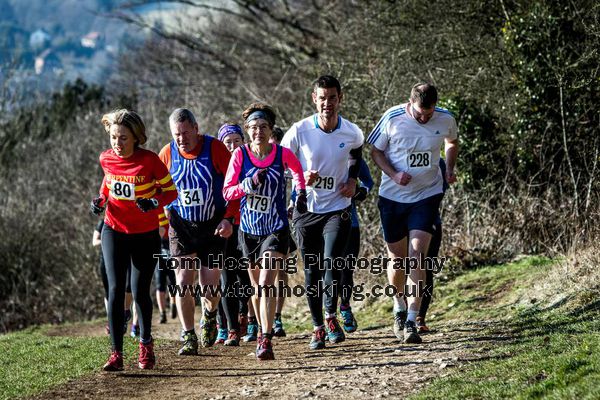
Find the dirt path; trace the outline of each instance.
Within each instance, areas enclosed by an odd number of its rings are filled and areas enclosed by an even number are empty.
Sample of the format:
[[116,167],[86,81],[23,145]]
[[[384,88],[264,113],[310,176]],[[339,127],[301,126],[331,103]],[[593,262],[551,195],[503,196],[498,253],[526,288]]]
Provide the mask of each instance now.
[[[274,397],[281,399],[311,398],[332,399],[342,395],[346,398],[363,398],[367,395],[374,398],[403,397],[421,388],[432,379],[446,374],[470,361],[487,358],[486,354],[493,344],[510,338],[499,334],[490,334],[488,328],[494,327],[483,322],[470,325],[456,325],[448,324],[437,327],[437,331],[423,336],[424,342],[419,345],[406,345],[398,343],[389,326],[359,331],[348,336],[346,342],[318,351],[308,351],[309,335],[294,335],[274,340],[275,361],[258,363],[254,355],[255,343],[243,343],[237,349],[220,345],[201,350],[198,357],[182,357],[177,355],[179,324],[175,319],[164,325],[154,324],[155,337],[169,339],[167,343],[156,347],[157,367],[150,371],[140,371],[135,364],[126,365],[123,373],[97,373],[55,388],[36,397],[41,399],[68,398],[85,399],[139,398],[216,399]],[[48,333],[58,335],[104,335],[102,326],[93,327],[87,326],[78,331],[72,328],[67,332],[61,332],[60,327]]]

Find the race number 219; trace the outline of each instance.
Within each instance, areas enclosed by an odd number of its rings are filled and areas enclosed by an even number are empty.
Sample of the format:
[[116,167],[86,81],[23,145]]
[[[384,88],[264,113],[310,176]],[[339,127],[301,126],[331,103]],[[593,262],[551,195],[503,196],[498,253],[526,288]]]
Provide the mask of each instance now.
[[314,189],[319,189],[329,191],[334,191],[335,189],[335,177],[331,176],[319,176],[312,185]]

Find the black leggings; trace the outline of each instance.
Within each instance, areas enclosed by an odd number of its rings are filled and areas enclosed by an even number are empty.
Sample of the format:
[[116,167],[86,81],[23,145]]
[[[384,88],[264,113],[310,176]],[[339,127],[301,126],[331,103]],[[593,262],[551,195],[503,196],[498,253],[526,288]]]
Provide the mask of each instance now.
[[153,231],[139,234],[128,234],[115,231],[106,224],[101,234],[102,242],[102,247],[106,268],[107,278],[109,283],[108,316],[112,345],[114,351],[123,351],[123,332],[124,316],[123,309],[128,267],[131,267],[131,283],[132,291],[137,310],[142,340],[149,340],[151,336],[151,323],[153,306],[150,294],[150,287],[156,263],[154,255],[160,253],[160,238],[157,229]]
[[[340,304],[345,307],[349,307],[354,285],[353,276],[354,269],[356,265],[356,261],[353,263],[347,262],[345,268],[341,271],[340,288]],[[360,246],[360,229],[357,225],[356,227],[351,227],[350,236],[346,250],[346,256],[352,255],[355,259],[359,256]]]
[[[431,300],[433,291],[434,284],[433,279],[434,275],[432,270],[426,269],[425,291],[421,300],[420,310],[419,311],[418,316],[425,319]],[[429,247],[427,255],[429,257],[436,257],[438,256],[442,238],[442,227],[441,223],[436,223],[435,227],[435,231],[432,236]]]
[[[233,286],[237,281],[240,288],[244,287],[249,288],[251,284],[249,273],[246,269],[240,269],[238,261],[243,255],[238,248],[238,235],[239,225],[234,225],[233,233],[228,239],[225,253],[225,257],[233,262],[226,262],[226,269],[224,265],[221,275],[221,284],[223,289],[223,293],[227,293],[233,291]],[[239,331],[238,313],[246,315],[248,312],[248,296],[227,296],[223,295],[221,301],[227,322],[223,328]],[[235,265],[235,268],[231,268]]]
[[[109,295],[109,288],[108,279],[106,271],[106,265],[105,267],[104,257],[101,250],[99,257],[99,273],[101,277],[103,285],[105,295],[104,296],[105,299],[108,299]],[[130,265],[127,271],[127,276],[126,293],[131,293],[131,269]]]
[[[325,312],[331,314],[336,313],[338,292],[336,283],[340,281],[340,270],[332,265],[332,259],[340,259],[344,257],[351,227],[350,214],[349,209],[321,214],[307,212],[303,214],[294,213],[294,223],[296,231],[298,245],[301,251],[305,267],[305,285],[307,289],[307,299],[314,327],[324,325],[323,310],[323,303],[325,307]],[[331,285],[332,291],[313,290],[319,286],[319,281],[323,281],[326,286]]]

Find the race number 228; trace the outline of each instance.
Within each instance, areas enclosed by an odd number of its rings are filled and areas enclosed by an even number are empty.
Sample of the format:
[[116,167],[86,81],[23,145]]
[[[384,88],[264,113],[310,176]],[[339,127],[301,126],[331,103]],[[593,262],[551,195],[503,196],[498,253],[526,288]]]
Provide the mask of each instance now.
[[431,164],[431,152],[414,152],[409,154],[409,167],[415,169],[426,169],[430,168]]

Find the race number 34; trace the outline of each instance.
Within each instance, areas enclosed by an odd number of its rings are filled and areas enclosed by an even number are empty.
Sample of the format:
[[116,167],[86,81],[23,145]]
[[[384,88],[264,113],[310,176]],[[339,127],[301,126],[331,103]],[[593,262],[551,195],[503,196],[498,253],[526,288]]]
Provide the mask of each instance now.
[[248,195],[247,198],[247,204],[250,210],[261,213],[268,213],[271,208],[271,198],[266,196],[256,195]]
[[409,168],[416,169],[429,169],[431,165],[431,152],[414,152],[409,154]]
[[203,198],[203,194],[201,189],[186,189],[180,191],[180,200],[183,206],[188,207],[199,206],[204,204]]
[[314,189],[319,189],[329,191],[334,191],[335,189],[335,177],[331,176],[319,176],[312,185]]
[[111,192],[112,196],[116,199],[127,200],[135,200],[135,185],[132,183],[123,182],[119,181],[112,181],[111,186]]

